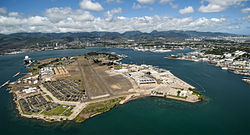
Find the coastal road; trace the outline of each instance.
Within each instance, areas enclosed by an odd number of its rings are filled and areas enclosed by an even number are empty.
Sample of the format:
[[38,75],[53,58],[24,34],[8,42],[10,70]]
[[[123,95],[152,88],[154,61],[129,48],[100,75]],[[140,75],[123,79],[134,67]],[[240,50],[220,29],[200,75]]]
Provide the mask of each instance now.
[[69,120],[73,120],[83,109],[84,108],[86,107],[86,103],[80,103],[78,104],[73,108],[72,113],[68,118]]

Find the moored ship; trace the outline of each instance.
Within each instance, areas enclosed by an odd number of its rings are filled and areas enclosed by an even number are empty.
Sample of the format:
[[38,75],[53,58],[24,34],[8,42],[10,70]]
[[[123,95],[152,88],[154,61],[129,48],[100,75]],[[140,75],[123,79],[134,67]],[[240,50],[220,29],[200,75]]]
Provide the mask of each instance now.
[[25,56],[24,61],[24,66],[27,67],[32,64],[33,60],[28,56]]

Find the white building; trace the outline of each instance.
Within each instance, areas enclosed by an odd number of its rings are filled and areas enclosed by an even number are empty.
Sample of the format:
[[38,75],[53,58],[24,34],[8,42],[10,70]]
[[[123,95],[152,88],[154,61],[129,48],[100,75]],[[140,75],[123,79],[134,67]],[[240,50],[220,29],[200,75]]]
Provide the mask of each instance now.
[[181,97],[186,97],[187,95],[187,91],[186,90],[182,90],[179,95]]
[[142,78],[138,78],[137,81],[138,84],[155,84],[156,82],[156,80],[152,78],[144,77],[140,77]]
[[224,53],[225,58],[229,58],[233,56],[232,55],[231,53]]
[[37,88],[35,87],[32,88],[24,89],[21,91],[24,92],[27,94],[31,93],[36,92]]
[[41,76],[42,80],[46,82],[47,81],[51,81],[51,76],[54,75],[54,71],[53,71],[52,67],[43,67],[45,68],[41,68],[40,71]]

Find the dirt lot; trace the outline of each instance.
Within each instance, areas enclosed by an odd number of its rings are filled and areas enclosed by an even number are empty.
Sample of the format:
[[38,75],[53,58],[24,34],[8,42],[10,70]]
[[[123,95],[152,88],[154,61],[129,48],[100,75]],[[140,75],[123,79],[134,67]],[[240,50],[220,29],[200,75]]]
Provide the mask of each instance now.
[[105,83],[106,83],[113,94],[115,95],[125,93],[129,92],[127,91],[132,88],[132,85],[130,81],[121,75],[117,75],[111,76],[104,71],[108,69],[108,67],[106,66],[99,66],[96,64],[94,65],[93,66],[93,67],[99,75],[103,78],[104,82]]
[[56,58],[48,58],[50,59],[45,59],[40,61],[41,64],[48,63],[51,61],[58,59]]
[[75,80],[82,80],[79,68],[78,69],[78,65],[77,62],[75,62],[71,64],[66,66],[65,68],[70,74],[72,79]]

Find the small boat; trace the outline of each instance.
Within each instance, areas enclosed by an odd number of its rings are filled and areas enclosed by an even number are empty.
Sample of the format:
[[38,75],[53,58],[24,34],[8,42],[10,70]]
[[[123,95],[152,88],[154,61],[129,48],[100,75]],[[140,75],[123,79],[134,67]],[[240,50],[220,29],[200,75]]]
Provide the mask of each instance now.
[[0,88],[4,87],[6,85],[11,81],[9,79],[8,81],[1,85]]
[[228,70],[228,68],[226,67],[222,67],[223,70]]
[[12,77],[15,77],[19,75],[21,73],[19,72],[17,73]]
[[250,83],[250,79],[242,79],[242,81],[247,82],[249,85]]

